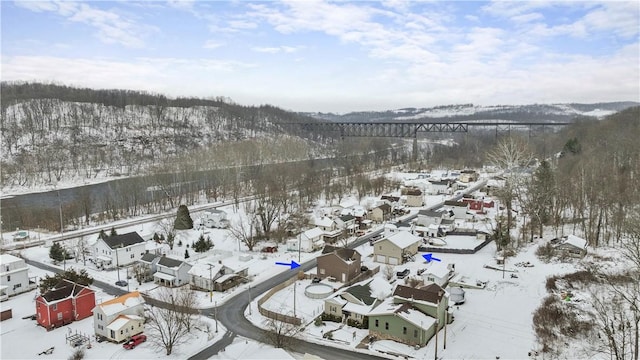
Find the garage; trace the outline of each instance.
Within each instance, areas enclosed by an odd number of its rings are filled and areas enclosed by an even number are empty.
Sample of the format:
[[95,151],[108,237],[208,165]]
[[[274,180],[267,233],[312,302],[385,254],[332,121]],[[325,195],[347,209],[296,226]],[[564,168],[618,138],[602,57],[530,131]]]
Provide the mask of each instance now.
[[382,263],[386,263],[386,257],[383,255],[376,255],[376,262]]
[[388,257],[388,263],[392,265],[398,265],[399,263],[399,259],[395,257]]

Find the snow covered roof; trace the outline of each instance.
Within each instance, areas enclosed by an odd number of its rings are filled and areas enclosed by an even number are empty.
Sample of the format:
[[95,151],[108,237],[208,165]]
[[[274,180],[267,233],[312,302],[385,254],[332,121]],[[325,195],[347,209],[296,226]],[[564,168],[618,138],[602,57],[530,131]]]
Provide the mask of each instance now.
[[313,228],[308,230],[303,233],[304,236],[309,239],[312,239],[320,237],[324,234],[324,232],[321,228],[317,227],[315,227]]
[[394,234],[387,238],[390,242],[402,249],[406,248],[422,240],[419,237],[407,231],[401,231]]
[[104,314],[108,316],[119,313],[125,310],[130,308],[145,303],[144,299],[138,291],[134,291],[116,298],[106,301],[102,303],[97,306],[102,310]]
[[325,216],[325,217],[320,218],[316,218],[314,219],[314,223],[316,226],[327,227],[331,227],[334,222],[333,219],[330,218]]
[[138,316],[132,315],[120,315],[113,321],[107,326],[107,329],[116,331],[122,328],[127,325],[128,322],[132,320],[142,320],[142,318]]
[[196,262],[188,272],[189,275],[192,275],[197,277],[206,278],[213,277],[214,279],[220,271],[224,265],[217,263],[213,263],[211,264],[200,261]]
[[423,274],[423,276],[431,274],[439,278],[444,278],[448,276],[450,270],[448,268],[448,263],[442,261],[438,262],[439,261],[433,261],[425,271]]
[[576,247],[581,249],[585,249],[587,246],[587,241],[574,235],[568,235],[567,239],[563,243],[568,244]]
[[24,261],[24,260],[15,256],[8,254],[4,254],[0,255],[0,264],[7,264]]
[[407,303],[395,312],[401,318],[408,322],[409,322],[418,327],[424,329],[428,329],[436,323],[436,319],[423,313],[419,311],[413,307],[408,303]]

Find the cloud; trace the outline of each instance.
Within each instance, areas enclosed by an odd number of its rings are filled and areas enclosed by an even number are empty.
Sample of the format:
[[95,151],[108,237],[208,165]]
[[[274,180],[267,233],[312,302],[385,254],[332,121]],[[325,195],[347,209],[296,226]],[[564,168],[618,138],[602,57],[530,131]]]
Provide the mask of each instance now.
[[254,47],[250,49],[257,52],[274,54],[279,53],[294,53],[305,47],[282,46],[279,46],[275,47]]
[[203,46],[203,48],[208,49],[215,49],[221,47],[225,45],[225,43],[214,41],[216,40],[207,40]]
[[68,21],[82,23],[91,26],[97,30],[96,35],[103,43],[116,43],[127,47],[136,48],[144,47],[144,38],[159,30],[151,26],[139,24],[132,20],[126,18],[113,11],[102,10],[84,3],[80,3],[61,1],[40,1],[36,2],[26,1],[17,1],[16,5],[35,12],[52,12],[64,18]]

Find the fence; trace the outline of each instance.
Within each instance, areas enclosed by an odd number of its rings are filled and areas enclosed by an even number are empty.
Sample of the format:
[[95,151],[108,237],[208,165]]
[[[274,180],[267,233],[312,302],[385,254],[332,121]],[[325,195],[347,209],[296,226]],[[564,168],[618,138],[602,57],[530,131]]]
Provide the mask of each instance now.
[[296,317],[278,313],[262,308],[262,304],[268,300],[272,295],[297,281],[297,277],[293,277],[268,291],[258,302],[258,307],[260,314],[271,319],[299,326],[302,324],[302,319]]
[[492,239],[488,238],[486,240],[472,249],[454,249],[435,247],[420,246],[418,250],[421,252],[444,253],[467,254],[473,254],[480,250],[492,241]]

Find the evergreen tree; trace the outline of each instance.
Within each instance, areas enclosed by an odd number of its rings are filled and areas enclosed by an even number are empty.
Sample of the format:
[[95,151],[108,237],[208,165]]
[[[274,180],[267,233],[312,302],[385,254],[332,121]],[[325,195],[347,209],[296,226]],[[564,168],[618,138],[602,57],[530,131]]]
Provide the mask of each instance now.
[[189,253],[187,249],[185,249],[185,251],[184,258],[187,259],[190,257]]
[[101,231],[100,229],[100,232],[98,236],[99,239],[103,239],[103,240],[107,238],[107,236],[103,228]]
[[177,215],[174,224],[174,229],[178,230],[193,229],[193,221],[191,217],[188,209],[186,205],[180,205],[177,211]]
[[81,285],[87,286],[93,284],[93,278],[89,276],[87,272],[83,269],[78,272],[75,269],[71,268],[62,273],[58,273],[53,276],[46,275],[45,278],[41,279],[39,285],[40,293],[43,294],[52,289],[59,283],[64,279],[68,280]]
[[54,243],[50,249],[49,256],[56,264],[61,261],[65,260],[65,251],[62,246],[58,242]]
[[110,232],[110,236],[116,236],[117,234],[117,233],[114,227],[112,227]]

